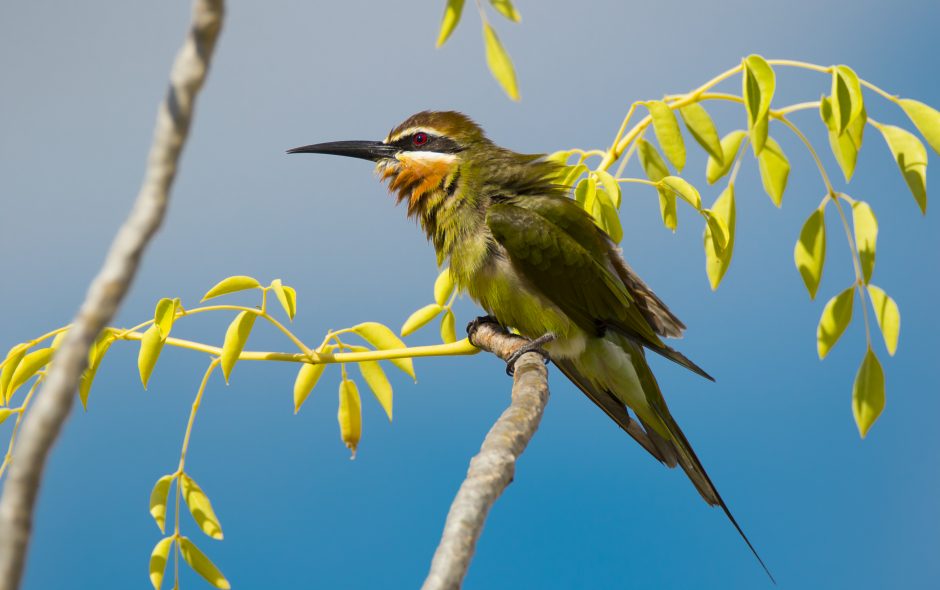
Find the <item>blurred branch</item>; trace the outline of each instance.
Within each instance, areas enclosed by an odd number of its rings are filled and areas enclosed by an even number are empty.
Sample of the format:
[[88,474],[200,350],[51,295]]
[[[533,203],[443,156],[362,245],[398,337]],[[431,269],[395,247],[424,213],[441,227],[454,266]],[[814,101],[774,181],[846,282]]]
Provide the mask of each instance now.
[[99,333],[113,318],[136,273],[144,250],[163,220],[180,156],[191,124],[195,99],[205,80],[210,60],[221,28],[224,4],[223,0],[194,0],[191,29],[171,69],[168,92],[158,111],[153,141],[142,186],[130,215],[118,232],[99,273],[94,280],[67,336],[56,355],[45,385],[24,422],[0,503],[0,590],[15,590],[20,585],[31,529],[32,515],[46,458],[69,413],[81,374],[86,367],[89,349]]
[[[512,482],[517,458],[521,455],[537,429],[549,397],[546,369],[542,357],[534,353],[526,353],[516,361],[511,404],[502,414],[486,436],[479,453],[471,460],[468,472],[450,508],[440,542],[433,558],[429,573],[422,590],[452,590],[460,587],[467,571],[489,510],[506,487]],[[511,334],[492,323],[482,323],[470,337],[473,344],[505,360],[528,340]]]

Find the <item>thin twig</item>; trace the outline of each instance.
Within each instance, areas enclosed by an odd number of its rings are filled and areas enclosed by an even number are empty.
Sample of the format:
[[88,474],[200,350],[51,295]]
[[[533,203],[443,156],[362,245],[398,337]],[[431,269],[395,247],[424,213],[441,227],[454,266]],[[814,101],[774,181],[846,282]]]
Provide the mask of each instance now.
[[[485,437],[480,452],[471,460],[468,472],[450,508],[441,540],[433,558],[429,574],[424,583],[423,590],[450,590],[459,588],[467,571],[489,510],[506,487],[512,482],[517,458],[522,454],[538,426],[549,397],[546,368],[541,357],[534,353],[526,353],[516,361],[511,403]],[[521,346],[527,343],[526,339],[508,333],[492,323],[482,323],[470,338],[475,345],[505,360]]]
[[45,462],[49,452],[71,408],[80,377],[87,364],[88,352],[98,334],[113,318],[136,273],[145,248],[163,220],[181,153],[191,124],[195,99],[205,80],[209,64],[221,27],[224,5],[223,0],[195,0],[190,31],[171,70],[168,92],[158,111],[153,141],[142,186],[130,215],[118,232],[99,273],[92,283],[71,329],[55,356],[48,378],[33,407],[24,420],[21,436],[15,449],[0,503],[0,590],[14,590],[19,587],[24,568],[35,503]]

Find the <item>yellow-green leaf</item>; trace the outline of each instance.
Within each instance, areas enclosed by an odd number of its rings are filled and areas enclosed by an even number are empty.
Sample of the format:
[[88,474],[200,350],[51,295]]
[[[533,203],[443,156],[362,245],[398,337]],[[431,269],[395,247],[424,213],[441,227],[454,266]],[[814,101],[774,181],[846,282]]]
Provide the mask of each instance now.
[[439,274],[434,283],[434,298],[436,303],[440,305],[444,305],[452,294],[455,288],[453,277],[448,266],[448,268],[443,269]]
[[618,212],[606,190],[601,189],[597,191],[594,206],[594,217],[600,222],[600,226],[615,243],[619,243],[623,237],[623,231]]
[[764,189],[778,208],[781,206],[782,198],[785,191],[790,170],[790,165],[786,156],[777,142],[772,138],[768,137],[765,146],[758,158],[761,177]]
[[53,350],[58,350],[59,347],[64,341],[68,334],[68,330],[64,330],[56,334],[51,343],[50,346]]
[[447,40],[459,23],[464,5],[464,0],[448,0],[446,6],[440,29],[439,36],[436,43],[436,47],[441,47]]
[[150,557],[149,568],[149,578],[155,590],[160,590],[164,576],[169,554],[174,541],[174,537],[167,537],[160,540],[155,546]]
[[709,185],[713,184],[726,175],[730,170],[743,140],[747,137],[747,132],[740,130],[735,130],[725,136],[720,143],[724,158],[721,162],[715,158],[710,156],[707,162],[706,169],[706,179]]
[[923,214],[926,214],[927,201],[926,182],[927,155],[925,147],[916,136],[901,128],[883,124],[879,129],[884,137],[901,172]]
[[144,388],[146,389],[151,375],[164,345],[164,340],[161,335],[158,326],[152,324],[145,333],[141,341],[138,357],[138,367],[141,380]]
[[227,329],[222,347],[221,360],[221,367],[226,383],[228,383],[232,371],[239,357],[245,346],[257,316],[254,312],[241,311],[231,323]]
[[509,97],[516,102],[520,99],[514,67],[508,54],[500,42],[495,31],[487,22],[483,22],[483,30],[487,64],[492,74]]
[[675,232],[677,225],[677,198],[674,192],[662,188],[658,188],[658,194],[661,217],[665,227]]
[[684,142],[675,113],[662,101],[647,101],[645,104],[651,115],[655,134],[663,152],[679,173],[685,167],[686,153]]
[[87,403],[91,388],[97,371],[105,355],[114,341],[114,330],[106,328],[99,335],[95,342],[89,350],[88,366],[82,374],[79,385],[79,395],[84,410],[87,410]]
[[393,392],[392,387],[388,379],[380,365],[377,361],[366,361],[358,363],[363,378],[385,411],[390,421],[392,420],[393,412]]
[[521,16],[517,9],[512,4],[511,0],[490,0],[490,4],[501,14],[508,19],[517,23],[521,21]]
[[[640,162],[649,180],[657,182],[670,175],[668,167],[653,144],[641,138],[637,142],[637,151]],[[675,232],[677,225],[676,197],[674,193],[660,186],[657,186],[661,215],[664,226]]]
[[165,340],[170,334],[175,318],[178,300],[164,298],[159,300],[156,306],[154,314],[154,323],[158,328],[161,338]]
[[261,284],[255,279],[251,277],[238,275],[229,277],[221,281],[209,290],[201,300],[204,301],[212,298],[231,293],[256,288],[260,288]]
[[709,209],[702,209],[701,212],[706,220],[706,229],[713,246],[718,254],[722,254],[728,243],[730,231],[724,218],[713,211]]
[[12,396],[23,384],[51,361],[55,351],[50,347],[48,347],[25,354],[17,365],[13,374],[6,392],[7,400],[9,400]]
[[853,396],[852,400],[853,414],[861,437],[865,438],[869,430],[882,412],[885,405],[885,379],[883,369],[879,361],[870,347],[869,347],[856,376],[853,388]]
[[622,197],[620,185],[610,173],[604,170],[596,170],[594,173],[608,195],[615,209],[619,209]]
[[817,328],[817,349],[820,360],[825,358],[844,332],[851,320],[855,290],[854,286],[848,288],[828,301],[824,309]]
[[873,310],[878,324],[883,336],[886,348],[890,356],[894,356],[897,349],[901,321],[899,308],[896,302],[881,289],[871,283],[867,287]]
[[165,531],[166,507],[170,487],[175,477],[174,475],[166,475],[158,479],[152,490],[150,497],[150,512],[162,534]]
[[833,68],[832,85],[832,99],[831,106],[837,134],[842,135],[852,120],[859,116],[863,108],[863,99],[861,85],[857,75],[849,66],[840,65]]
[[590,213],[593,211],[594,202],[597,190],[597,183],[594,177],[588,177],[581,180],[578,184],[575,190],[575,199],[582,207],[586,211]]
[[[304,363],[299,370],[294,384],[293,395],[295,409],[294,412],[297,413],[312,391],[326,368],[326,363],[314,364]],[[333,347],[329,346],[318,352],[332,352]]]
[[768,115],[775,89],[775,75],[773,70],[763,57],[756,55],[751,55],[743,60],[744,73],[742,77],[743,89],[743,95],[748,117],[748,128],[755,156],[759,156],[766,144],[768,125]]
[[[382,324],[375,322],[365,322],[352,328],[358,335],[371,344],[374,348],[382,350],[402,349],[406,347],[405,343],[397,337],[391,329]],[[401,370],[408,374],[412,379],[416,379],[412,358],[402,358],[400,359],[390,359],[392,363]],[[405,327],[402,327],[402,335],[405,336],[412,332],[405,333]],[[410,322],[412,318],[406,321],[406,326]],[[417,329],[420,325],[411,330]]]
[[824,266],[826,251],[826,235],[824,215],[824,208],[820,207],[811,214],[804,224],[794,250],[794,261],[812,300],[816,296]]
[[668,176],[659,181],[660,185],[664,186],[673,192],[687,202],[697,210],[701,210],[701,198],[699,192],[689,183],[680,177],[674,176]]
[[567,167],[567,173],[561,183],[562,186],[571,188],[575,186],[575,182],[584,174],[588,173],[588,168],[583,164],[579,164]]
[[940,112],[921,102],[910,99],[899,99],[898,103],[914,124],[920,133],[924,136],[928,143],[936,153],[940,154]]
[[296,313],[296,291],[291,287],[283,285],[280,279],[276,279],[270,284],[274,291],[279,302],[290,320],[292,321]]
[[0,424],[3,424],[12,414],[16,413],[16,411],[8,408],[0,408]]
[[877,221],[870,206],[865,201],[854,201],[852,205],[854,231],[856,244],[861,264],[864,283],[869,284],[875,263],[878,228]]
[[451,343],[456,342],[455,317],[453,313],[450,309],[447,309],[441,320],[440,332],[441,338],[444,343]]
[[432,303],[421,308],[411,314],[406,320],[402,327],[400,332],[403,337],[411,334],[427,324],[437,316],[442,311],[443,307],[435,303]]
[[868,115],[863,107],[859,115],[849,122],[845,133],[839,134],[833,114],[830,99],[824,96],[820,102],[820,115],[827,127],[830,146],[847,182],[851,180],[855,169],[858,153],[861,148]]
[[720,139],[712,119],[704,107],[699,103],[692,103],[679,109],[680,114],[687,128],[693,137],[708,154],[718,162],[724,163],[724,155]]
[[221,590],[230,590],[230,584],[219,570],[195,545],[191,540],[186,537],[180,537],[179,541],[181,553],[185,561],[189,564],[191,568],[213,586]]
[[717,289],[730,264],[733,252],[735,238],[736,210],[734,191],[734,185],[729,185],[716,200],[711,209],[713,215],[721,218],[727,229],[727,240],[723,249],[716,248],[711,228],[708,224],[705,230],[704,243],[706,258],[706,271],[712,290]]
[[25,355],[28,348],[27,344],[17,344],[10,349],[5,357],[3,367],[0,371],[0,400],[5,406],[9,401],[9,397],[11,397],[10,384],[14,374],[19,364]]
[[184,473],[181,477],[181,489],[182,495],[194,519],[206,535],[214,539],[223,540],[223,535],[219,521],[207,496],[194,480]]
[[338,419],[342,439],[354,458],[361,435],[361,402],[356,382],[344,378],[339,385],[339,400]]

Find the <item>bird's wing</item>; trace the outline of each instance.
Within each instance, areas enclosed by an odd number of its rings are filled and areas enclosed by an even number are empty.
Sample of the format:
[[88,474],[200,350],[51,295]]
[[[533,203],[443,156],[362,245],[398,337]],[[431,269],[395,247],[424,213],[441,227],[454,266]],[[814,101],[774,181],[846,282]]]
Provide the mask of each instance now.
[[644,316],[656,333],[661,336],[673,338],[680,338],[686,328],[683,322],[677,317],[672,312],[632,269],[623,258],[619,249],[612,245],[610,258],[616,273],[628,290],[632,294]]
[[645,316],[642,307],[617,272],[609,239],[579,204],[568,198],[544,196],[527,196],[502,199],[488,208],[486,219],[487,224],[497,242],[503,246],[515,268],[580,327],[589,333],[601,333],[609,329],[709,379],[708,374],[685,356],[664,344]]

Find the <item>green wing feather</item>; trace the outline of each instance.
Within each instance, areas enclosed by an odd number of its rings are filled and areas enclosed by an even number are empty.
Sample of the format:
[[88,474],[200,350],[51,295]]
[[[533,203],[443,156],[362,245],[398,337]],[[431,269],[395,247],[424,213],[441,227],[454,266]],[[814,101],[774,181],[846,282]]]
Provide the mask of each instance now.
[[586,332],[600,334],[610,329],[711,380],[707,373],[679,352],[665,345],[651,326],[640,304],[623,279],[618,275],[619,261],[611,257],[618,256],[606,234],[594,224],[592,218],[574,201],[568,198],[547,196],[527,196],[502,199],[488,208],[486,222],[494,237],[506,250],[515,268]]

